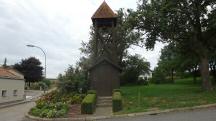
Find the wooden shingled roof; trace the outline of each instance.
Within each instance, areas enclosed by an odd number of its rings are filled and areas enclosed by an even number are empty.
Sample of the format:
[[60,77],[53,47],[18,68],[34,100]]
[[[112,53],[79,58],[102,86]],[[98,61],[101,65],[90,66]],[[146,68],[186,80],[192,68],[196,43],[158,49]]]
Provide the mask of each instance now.
[[92,17],[92,19],[103,18],[116,18],[117,16],[113,11],[108,5],[105,1],[104,1],[97,10]]

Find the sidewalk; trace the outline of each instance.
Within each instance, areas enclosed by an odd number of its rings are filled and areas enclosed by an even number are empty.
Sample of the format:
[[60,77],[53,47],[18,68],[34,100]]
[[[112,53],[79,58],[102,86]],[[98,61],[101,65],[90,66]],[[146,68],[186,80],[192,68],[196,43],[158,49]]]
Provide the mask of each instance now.
[[97,107],[95,113],[92,115],[97,117],[98,116],[112,116],[113,114],[111,105],[110,107]]
[[27,103],[32,101],[30,100],[23,100],[19,101],[16,101],[2,104],[0,104],[0,109],[9,107],[17,105]]
[[25,90],[26,98],[27,99],[16,101],[10,102],[6,102],[2,104],[0,104],[0,109],[9,107],[17,105],[26,103],[33,102],[39,98],[43,93],[44,95],[43,91],[33,90]]

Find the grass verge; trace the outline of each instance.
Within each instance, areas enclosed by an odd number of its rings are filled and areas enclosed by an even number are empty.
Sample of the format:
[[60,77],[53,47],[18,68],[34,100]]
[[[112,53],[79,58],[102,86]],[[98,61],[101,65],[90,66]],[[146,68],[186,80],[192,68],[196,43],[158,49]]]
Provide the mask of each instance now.
[[118,114],[131,113],[139,112],[143,112],[155,110],[171,109],[176,108],[189,107],[208,104],[216,103],[216,90],[215,90],[208,92],[202,90],[200,84],[193,84],[193,83],[192,79],[188,78],[189,79],[182,79],[178,80],[173,84],[163,84],[159,85],[151,84],[147,86],[125,86],[121,87],[121,89],[123,97],[123,110],[117,113]]

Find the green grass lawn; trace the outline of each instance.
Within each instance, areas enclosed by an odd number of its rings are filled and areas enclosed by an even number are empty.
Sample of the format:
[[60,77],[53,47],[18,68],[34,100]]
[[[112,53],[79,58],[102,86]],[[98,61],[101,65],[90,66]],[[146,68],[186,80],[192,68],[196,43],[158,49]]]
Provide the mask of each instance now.
[[216,103],[216,90],[208,92],[202,91],[201,88],[200,84],[196,84],[196,85],[192,83],[192,79],[182,79],[180,80],[176,80],[175,84],[165,84],[157,85],[151,84],[147,86],[141,86],[143,85],[137,86],[125,86],[121,87],[123,98],[123,110],[117,113],[127,113],[142,112],[149,111],[157,109],[162,109],[160,110],[167,109],[183,107],[188,107],[206,104]]

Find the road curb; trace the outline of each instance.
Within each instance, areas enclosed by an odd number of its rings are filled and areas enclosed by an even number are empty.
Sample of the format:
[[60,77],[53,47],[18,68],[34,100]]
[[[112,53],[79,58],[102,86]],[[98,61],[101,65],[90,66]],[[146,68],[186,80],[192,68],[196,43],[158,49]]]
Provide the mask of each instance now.
[[203,105],[191,107],[179,108],[172,109],[160,110],[146,112],[134,113],[127,114],[117,115],[111,116],[113,117],[117,117],[115,118],[122,117],[131,117],[138,116],[153,115],[162,114],[166,113],[177,112],[181,112],[195,110],[209,108],[216,108],[216,104],[210,104],[206,105]]
[[31,101],[25,100],[23,101],[19,101],[11,103],[7,103],[7,104],[0,105],[0,109],[10,107],[17,105],[24,104],[24,103],[33,102]]
[[106,119],[117,118],[121,118],[140,116],[154,115],[167,113],[174,112],[178,112],[194,110],[209,108],[216,108],[216,103],[214,104],[203,105],[191,107],[180,108],[172,109],[161,110],[146,112],[136,113],[124,114],[118,115],[102,116],[94,116],[88,115],[90,116],[84,116],[80,118],[55,118],[53,119],[41,118],[30,115],[27,112],[26,117],[27,119],[28,117],[28,121],[86,121],[99,120]]

